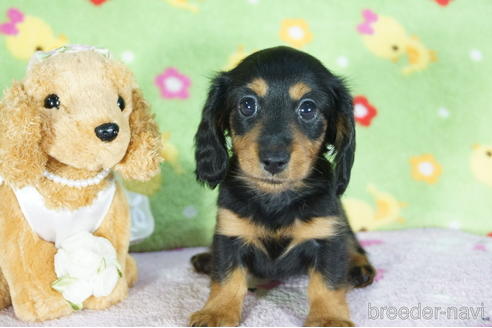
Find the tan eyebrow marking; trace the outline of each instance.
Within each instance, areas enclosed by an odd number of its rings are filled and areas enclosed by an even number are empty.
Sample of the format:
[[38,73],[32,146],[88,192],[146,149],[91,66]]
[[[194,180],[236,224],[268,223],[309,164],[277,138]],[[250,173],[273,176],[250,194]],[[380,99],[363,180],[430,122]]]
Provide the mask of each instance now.
[[267,93],[269,88],[267,82],[262,78],[257,78],[247,84],[247,87],[254,91],[256,94],[262,97],[264,97]]
[[304,95],[312,90],[308,85],[302,82],[298,82],[294,84],[289,88],[289,94],[292,100],[297,100],[301,99]]

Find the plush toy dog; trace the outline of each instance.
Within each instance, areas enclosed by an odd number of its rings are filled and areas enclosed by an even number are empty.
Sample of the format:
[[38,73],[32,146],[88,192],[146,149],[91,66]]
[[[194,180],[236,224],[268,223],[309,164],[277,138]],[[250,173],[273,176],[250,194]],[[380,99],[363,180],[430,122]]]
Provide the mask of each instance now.
[[109,58],[107,51],[91,47],[69,46],[50,52],[37,52],[31,61],[24,81],[15,83],[5,93],[0,106],[0,235],[0,309],[13,304],[16,315],[23,320],[47,320],[67,315],[80,308],[103,309],[125,298],[129,287],[135,282],[137,275],[136,263],[128,254],[130,231],[129,207],[122,188],[114,181],[112,170],[119,172],[124,179],[148,180],[160,171],[160,134],[147,105],[127,68]]

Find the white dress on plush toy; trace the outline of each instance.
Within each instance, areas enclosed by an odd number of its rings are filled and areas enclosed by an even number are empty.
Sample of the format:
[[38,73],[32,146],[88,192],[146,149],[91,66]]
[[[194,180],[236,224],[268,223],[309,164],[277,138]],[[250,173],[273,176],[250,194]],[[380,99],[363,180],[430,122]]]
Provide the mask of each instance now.
[[[116,190],[116,184],[114,180],[110,180],[107,187],[100,191],[90,205],[71,210],[65,208],[51,209],[46,207],[44,198],[35,187],[31,186],[20,188],[12,188],[23,216],[33,231],[41,238],[49,242],[53,242],[57,249],[54,259],[54,267],[57,278],[51,285],[55,290],[59,291],[75,310],[82,309],[84,301],[92,295],[98,297],[110,295],[122,274],[121,266],[118,262],[116,251],[110,241],[105,238],[95,236],[91,234],[98,229],[107,215],[113,201]],[[0,178],[0,186],[4,180]]]
[[[55,290],[59,291],[75,310],[81,309],[85,300],[92,295],[97,297],[110,295],[122,273],[115,249],[109,240],[91,234],[99,228],[109,211],[116,192],[116,184],[115,180],[110,180],[107,187],[100,191],[90,205],[71,210],[62,208],[58,209],[51,209],[47,208],[43,197],[34,186],[19,188],[12,188],[25,219],[33,231],[41,238],[49,242],[53,242],[58,249],[54,259],[55,271],[57,278],[51,285]],[[132,217],[131,241],[139,241],[150,235],[154,228],[154,221],[150,208],[149,200],[146,196],[126,191]],[[0,186],[4,181],[0,176]]]
[[50,209],[46,207],[43,197],[34,187],[28,186],[18,189],[13,189],[22,212],[31,229],[43,239],[50,242],[54,242],[57,247],[67,238],[79,232],[84,231],[92,233],[98,229],[106,216],[112,203],[115,194],[116,188],[114,181],[111,181],[107,187],[99,192],[97,196],[91,204],[74,210],[62,209]]
[[[65,210],[51,210],[46,208],[42,197],[36,189],[32,187],[27,187],[14,191],[22,211],[26,219],[33,231],[37,233],[42,239],[53,242],[58,246],[62,240],[77,231],[84,231],[93,232],[97,230],[102,222],[108,211],[114,197],[115,189],[115,182],[112,181],[110,186],[100,192],[95,201],[90,205],[73,211]],[[155,227],[154,218],[152,214],[149,200],[147,196],[129,191],[125,189],[130,209],[131,223],[131,235],[130,240],[131,244],[135,244],[150,236],[153,232]],[[0,185],[3,185],[3,179],[0,175]]]

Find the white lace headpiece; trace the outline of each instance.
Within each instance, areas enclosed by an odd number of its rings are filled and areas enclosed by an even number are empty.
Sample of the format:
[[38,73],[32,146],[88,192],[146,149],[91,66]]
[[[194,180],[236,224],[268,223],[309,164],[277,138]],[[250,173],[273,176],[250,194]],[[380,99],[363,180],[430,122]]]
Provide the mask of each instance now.
[[49,51],[36,51],[31,58],[29,62],[27,68],[28,72],[32,66],[48,58],[64,53],[74,53],[86,51],[93,51],[100,54],[106,58],[111,59],[111,54],[108,49],[93,46],[74,44],[66,45],[56,49]]

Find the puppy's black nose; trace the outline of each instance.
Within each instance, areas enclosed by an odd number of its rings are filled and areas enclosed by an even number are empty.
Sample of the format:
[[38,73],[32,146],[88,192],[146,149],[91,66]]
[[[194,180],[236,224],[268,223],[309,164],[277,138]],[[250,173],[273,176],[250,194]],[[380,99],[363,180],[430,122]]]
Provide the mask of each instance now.
[[290,158],[290,155],[287,153],[274,153],[263,156],[261,160],[263,164],[264,168],[264,169],[272,174],[276,174],[281,172],[286,168]]
[[114,140],[117,136],[119,132],[119,127],[117,124],[113,123],[105,123],[95,128],[95,133],[97,137],[101,140],[105,142],[110,142]]

